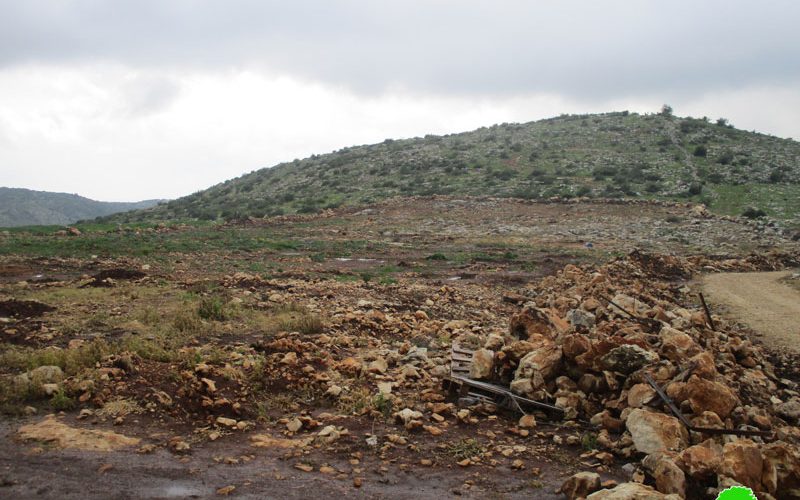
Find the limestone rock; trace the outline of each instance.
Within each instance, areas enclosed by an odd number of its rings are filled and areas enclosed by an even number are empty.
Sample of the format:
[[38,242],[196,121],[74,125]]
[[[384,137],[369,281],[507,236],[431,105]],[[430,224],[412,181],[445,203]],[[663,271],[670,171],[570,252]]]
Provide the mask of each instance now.
[[659,453],[649,455],[641,462],[655,480],[656,488],[659,492],[667,494],[676,494],[682,497],[686,496],[686,480],[684,472],[675,464],[672,458],[664,454]]
[[784,402],[776,406],[776,412],[782,417],[790,421],[800,421],[800,399],[796,398],[792,398],[791,400]]
[[493,351],[486,349],[478,349],[473,355],[469,374],[470,378],[481,380],[488,380],[491,376],[493,371],[494,355]]
[[705,411],[710,411],[715,413],[723,419],[729,416],[731,412],[738,404],[736,396],[731,389],[721,383],[703,379],[697,376],[693,375],[687,383],[685,389],[687,398],[694,414],[700,414]]
[[630,482],[620,484],[613,488],[601,490],[591,494],[585,499],[590,500],[681,500],[680,496],[676,494],[664,494],[657,491],[651,487],[640,483]]
[[761,480],[764,467],[764,460],[756,444],[752,441],[748,439],[739,439],[739,440],[725,444],[722,453],[723,457],[719,470],[719,475],[730,477],[739,483],[756,491],[761,489]]
[[562,325],[559,325],[554,322],[554,315],[548,311],[538,308],[533,305],[526,305],[522,310],[511,318],[509,327],[510,333],[513,337],[523,340],[527,339],[535,334],[539,334],[551,339],[555,338]]
[[526,394],[534,390],[542,388],[547,380],[551,379],[557,374],[561,367],[562,351],[559,346],[549,345],[530,352],[521,359],[515,374],[514,380],[511,385],[511,389],[520,393]]
[[647,404],[656,397],[656,393],[649,384],[642,383],[632,386],[628,392],[627,401],[629,406],[635,408],[639,408]]
[[711,476],[717,472],[722,460],[722,447],[712,439],[709,439],[700,444],[688,447],[678,455],[676,462],[686,474],[695,479],[699,479]]
[[643,453],[650,454],[666,451],[679,451],[686,447],[688,442],[688,432],[678,419],[661,413],[656,413],[641,409],[633,409],[626,419],[626,428],[631,434],[636,450]]
[[762,447],[762,455],[765,461],[769,463],[771,468],[774,468],[776,475],[778,490],[783,491],[793,488],[800,488],[800,449],[783,441],[777,441],[768,444]]
[[518,426],[522,428],[532,428],[536,427],[536,421],[535,416],[531,414],[526,414],[528,415],[524,415],[519,419]]
[[594,327],[596,320],[595,314],[582,309],[572,309],[567,314],[567,319],[574,327],[588,330]]
[[660,332],[660,336],[662,340],[661,352],[663,356],[674,362],[680,362],[697,354],[702,350],[689,335],[681,331],[665,325]]
[[569,500],[573,500],[586,497],[601,488],[601,479],[598,473],[591,472],[580,472],[570,477],[564,482],[559,490]]
[[388,364],[385,358],[379,357],[370,363],[367,371],[371,373],[376,373],[383,374],[388,370]]

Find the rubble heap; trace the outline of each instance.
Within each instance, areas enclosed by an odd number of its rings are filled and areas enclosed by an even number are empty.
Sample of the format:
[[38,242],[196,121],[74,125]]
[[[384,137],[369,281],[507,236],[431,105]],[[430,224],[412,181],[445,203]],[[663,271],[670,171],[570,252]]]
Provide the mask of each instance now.
[[[475,352],[472,377],[507,385],[517,394],[565,408],[565,419],[581,421],[595,427],[598,447],[630,462],[640,461],[633,476],[654,486],[650,499],[664,493],[685,497],[687,492],[714,491],[737,484],[752,488],[762,499],[800,487],[800,430],[797,426],[800,407],[796,383],[777,374],[768,359],[765,349],[749,340],[745,332],[721,318],[706,315],[695,292],[683,279],[698,271],[711,269],[748,270],[779,265],[767,258],[723,261],[693,260],[636,253],[596,269],[571,265],[525,290],[527,300],[510,322],[509,337],[490,337],[483,348]],[[647,376],[665,391],[693,427],[756,432],[747,436],[690,431],[662,401]],[[572,499],[575,486],[565,484],[565,494]]]

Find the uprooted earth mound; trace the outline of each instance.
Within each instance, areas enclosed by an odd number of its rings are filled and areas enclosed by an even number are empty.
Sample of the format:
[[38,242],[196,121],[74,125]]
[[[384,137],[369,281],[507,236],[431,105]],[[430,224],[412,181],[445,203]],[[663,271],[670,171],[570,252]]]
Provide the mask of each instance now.
[[[30,332],[30,336],[49,335],[64,346],[32,351],[43,360],[61,360],[65,368],[41,366],[26,373],[4,374],[15,390],[26,395],[44,393],[60,402],[73,395],[78,420],[91,424],[139,422],[168,431],[141,436],[143,454],[162,447],[181,456],[206,443],[256,431],[245,440],[254,446],[283,448],[298,471],[315,470],[308,457],[313,453],[341,454],[357,464],[372,452],[385,461],[397,460],[405,466],[484,468],[492,475],[507,461],[509,470],[520,472],[540,457],[556,456],[566,446],[585,448],[579,462],[586,470],[567,479],[560,491],[568,497],[609,498],[714,497],[720,490],[737,483],[752,488],[760,498],[784,498],[800,485],[800,407],[795,366],[771,364],[776,354],[751,340],[747,331],[718,315],[706,313],[688,278],[704,272],[772,270],[798,264],[794,255],[762,254],[742,259],[684,258],[637,251],[604,265],[568,265],[555,274],[512,291],[476,284],[402,283],[383,286],[305,279],[272,280],[241,272],[220,278],[214,296],[204,296],[197,302],[203,321],[181,309],[171,312],[172,324],[163,338],[137,332],[116,343],[111,330],[105,338],[62,338],[52,332]],[[489,403],[459,409],[441,388],[449,373],[452,342],[474,351],[471,376],[564,409],[564,421],[547,422],[547,415],[535,413],[511,422]],[[147,275],[132,283],[107,282],[111,291],[126,292],[116,314],[125,315],[124,305],[147,293],[149,280],[156,284],[154,300],[166,301],[166,288]],[[163,316],[155,313],[121,325],[141,329],[143,320],[163,324]],[[363,471],[355,465],[347,476],[359,488]],[[605,478],[611,470],[631,481],[618,484]],[[275,322],[255,331],[265,310]],[[226,322],[228,307],[242,315],[238,323]],[[665,403],[657,388],[676,405],[674,411]],[[186,280],[180,284],[187,290],[198,284]]]
[[[702,270],[750,271],[780,266],[780,259],[754,258],[742,260],[712,261],[702,258],[684,259],[633,252],[629,257],[598,268],[567,266],[564,270],[526,290],[528,301],[510,321],[511,338],[494,336],[476,354],[472,375],[509,386],[512,391],[535,400],[552,402],[565,410],[567,420],[585,421],[595,427],[599,458],[609,452],[626,461],[638,462],[633,477],[653,485],[656,491],[643,486],[618,486],[620,496],[627,487],[652,499],[660,493],[686,496],[688,492],[714,491],[737,484],[752,488],[760,498],[781,497],[800,485],[800,431],[797,427],[800,407],[796,384],[775,371],[764,349],[747,339],[747,334],[725,320],[705,314],[695,293],[679,279]],[[572,499],[601,489],[598,475],[582,473],[567,482],[561,490]],[[693,427],[718,431],[695,432],[688,429],[656,392],[661,388]],[[595,493],[587,498],[635,498]]]

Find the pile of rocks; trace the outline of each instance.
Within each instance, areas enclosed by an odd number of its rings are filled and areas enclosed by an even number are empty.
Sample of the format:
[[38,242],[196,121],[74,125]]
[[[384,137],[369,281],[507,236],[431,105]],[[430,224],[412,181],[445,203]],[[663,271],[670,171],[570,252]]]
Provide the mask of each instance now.
[[[513,392],[541,401],[549,401],[564,409],[566,419],[587,421],[597,429],[596,444],[626,461],[637,462],[631,477],[654,486],[653,497],[673,493],[685,498],[687,491],[714,491],[737,484],[752,488],[762,499],[800,486],[800,430],[797,426],[800,409],[797,384],[776,374],[763,348],[750,341],[745,333],[721,318],[713,317],[713,330],[693,290],[680,279],[709,266],[746,269],[759,266],[751,260],[715,262],[636,254],[595,269],[572,266],[532,286],[522,293],[530,299],[511,320],[509,336],[490,335],[483,348],[475,352],[471,377],[509,385]],[[649,374],[696,427],[765,431],[771,436],[741,437],[690,432],[666,407],[646,379]],[[564,492],[571,498],[588,495],[587,486],[565,485]]]

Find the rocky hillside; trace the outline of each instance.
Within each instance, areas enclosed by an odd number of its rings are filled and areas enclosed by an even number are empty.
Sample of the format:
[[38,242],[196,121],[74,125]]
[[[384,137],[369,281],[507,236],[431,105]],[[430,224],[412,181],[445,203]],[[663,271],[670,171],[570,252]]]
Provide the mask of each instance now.
[[9,227],[33,225],[61,225],[70,224],[80,220],[91,219],[116,213],[151,207],[157,204],[160,200],[151,200],[129,203],[95,201],[75,194],[57,193],[15,188],[0,187],[0,227]]
[[571,115],[522,124],[503,124],[458,134],[399,140],[388,139],[379,144],[358,146],[262,169],[157,207],[115,218],[119,220],[211,219],[312,212],[345,204],[362,204],[396,196],[444,194],[505,196],[531,199],[553,197],[618,197],[686,199],[703,202],[720,213],[740,214],[748,207],[756,208],[754,215],[764,213],[782,219],[796,218],[800,212],[800,142],[736,129],[725,121],[677,117],[668,113],[641,115],[624,111],[597,115]]

